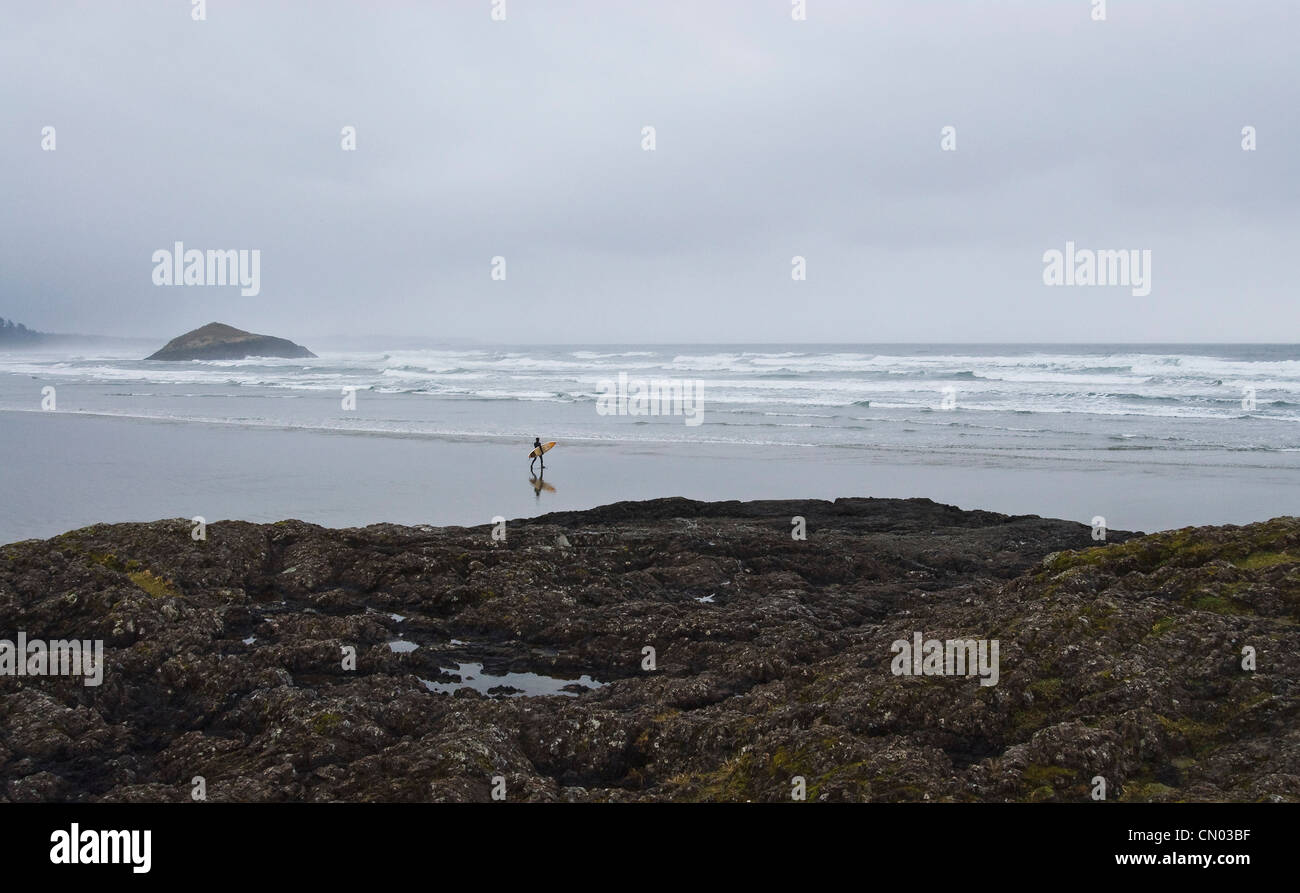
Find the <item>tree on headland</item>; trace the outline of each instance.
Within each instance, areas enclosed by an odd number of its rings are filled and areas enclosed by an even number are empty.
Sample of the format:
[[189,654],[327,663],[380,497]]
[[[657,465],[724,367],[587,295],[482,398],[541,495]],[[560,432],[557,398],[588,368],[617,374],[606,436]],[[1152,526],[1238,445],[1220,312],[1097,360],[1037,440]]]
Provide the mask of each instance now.
[[0,317],[0,344],[29,343],[40,340],[44,334],[28,328],[23,324],[14,322]]

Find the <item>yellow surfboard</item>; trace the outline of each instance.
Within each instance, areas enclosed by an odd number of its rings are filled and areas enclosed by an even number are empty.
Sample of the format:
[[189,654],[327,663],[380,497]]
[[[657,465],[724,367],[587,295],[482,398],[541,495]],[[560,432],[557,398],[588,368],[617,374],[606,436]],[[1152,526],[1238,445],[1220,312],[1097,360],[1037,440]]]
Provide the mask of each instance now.
[[552,441],[541,445],[540,447],[535,448],[528,453],[529,458],[535,458],[545,453],[555,446],[557,442]]

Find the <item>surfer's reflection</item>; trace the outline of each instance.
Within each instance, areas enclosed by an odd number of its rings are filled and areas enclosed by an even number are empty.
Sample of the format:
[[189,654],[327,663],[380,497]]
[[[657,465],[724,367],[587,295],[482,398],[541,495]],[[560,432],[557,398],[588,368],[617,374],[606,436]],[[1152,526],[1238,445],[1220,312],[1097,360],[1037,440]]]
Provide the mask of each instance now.
[[542,475],[532,475],[529,480],[533,487],[535,492],[535,498],[539,502],[542,491],[551,492],[555,492],[555,487],[544,481]]

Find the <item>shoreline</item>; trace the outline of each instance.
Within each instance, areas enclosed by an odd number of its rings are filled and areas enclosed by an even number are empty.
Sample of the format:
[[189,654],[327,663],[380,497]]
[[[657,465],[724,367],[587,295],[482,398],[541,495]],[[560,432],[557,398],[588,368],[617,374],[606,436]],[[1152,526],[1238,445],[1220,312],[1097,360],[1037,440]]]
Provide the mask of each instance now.
[[[635,450],[661,450],[677,448],[730,449],[743,452],[759,450],[824,451],[869,457],[926,456],[950,460],[963,459],[1000,460],[1005,463],[1028,461],[1067,462],[1122,466],[1135,464],[1129,455],[1141,455],[1140,464],[1176,468],[1222,468],[1222,462],[1185,460],[1185,456],[1199,452],[1213,456],[1283,455],[1300,452],[1300,447],[1275,447],[1244,449],[1209,449],[1201,451],[1161,452],[1149,446],[1114,445],[1099,449],[1069,450],[1027,446],[999,450],[989,447],[962,448],[891,445],[885,448],[859,443],[813,443],[692,438],[688,440],[659,437],[626,438],[598,437],[588,434],[565,434],[565,446]],[[234,430],[291,432],[316,435],[420,441],[433,443],[501,445],[517,447],[531,436],[521,433],[413,431],[205,417],[181,417],[136,413],[80,409],[59,411],[62,417],[118,420],[138,423],[222,428]],[[51,414],[35,408],[0,407],[0,417],[6,412],[42,418]],[[1233,463],[1232,468],[1289,471],[1285,466]]]
[[0,520],[0,543],[53,535],[91,524],[176,517],[237,518],[260,523],[294,518],[331,527],[363,526],[370,523],[478,524],[495,517],[522,518],[559,510],[578,510],[619,501],[678,496],[702,500],[863,496],[922,497],[966,508],[1064,518],[1090,523],[1098,515],[1116,529],[1159,530],[1206,524],[1248,523],[1292,512],[1300,469],[1204,464],[1189,466],[1130,459],[1105,463],[1089,457],[912,453],[801,446],[746,448],[715,444],[563,443],[549,455],[545,482],[555,489],[537,492],[528,474],[527,445],[387,436],[330,437],[304,430],[127,418],[59,411],[5,413],[6,437],[0,441],[0,489],[8,495],[9,509]]

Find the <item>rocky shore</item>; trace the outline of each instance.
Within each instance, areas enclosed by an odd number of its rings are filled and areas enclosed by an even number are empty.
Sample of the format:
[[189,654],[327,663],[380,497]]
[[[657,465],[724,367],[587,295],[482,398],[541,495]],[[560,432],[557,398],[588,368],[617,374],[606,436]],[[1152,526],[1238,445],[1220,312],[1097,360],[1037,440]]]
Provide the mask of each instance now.
[[[807,801],[1091,801],[1103,778],[1106,800],[1300,801],[1300,519],[1284,518],[1244,527],[1196,528],[1145,536],[1109,531],[1104,546],[1080,523],[955,509],[925,500],[856,499],[737,503],[664,499],[512,521],[501,527],[326,529],[302,522],[209,524],[199,540],[188,520],[103,525],[0,547],[0,639],[102,639],[103,684],[69,676],[0,676],[0,801],[189,801],[197,788],[213,801],[463,801],[492,799],[550,801],[790,801],[802,782]],[[997,684],[969,675],[899,675],[893,642],[923,639],[999,641]]]

